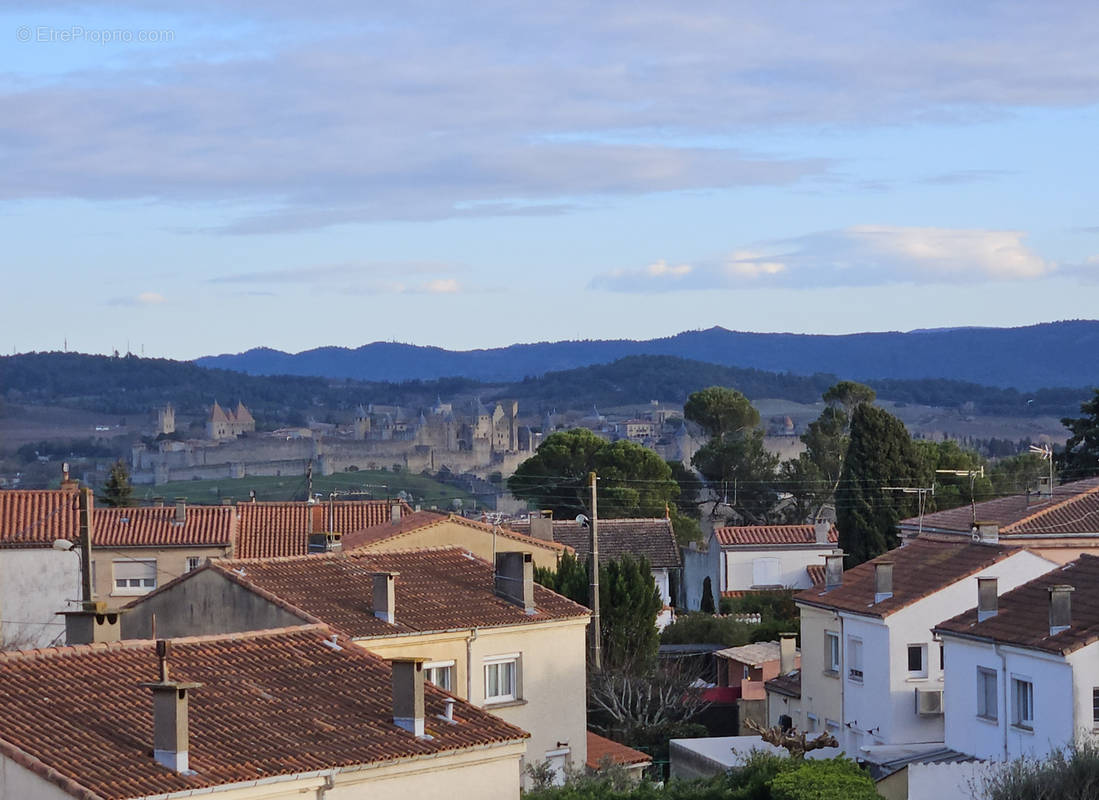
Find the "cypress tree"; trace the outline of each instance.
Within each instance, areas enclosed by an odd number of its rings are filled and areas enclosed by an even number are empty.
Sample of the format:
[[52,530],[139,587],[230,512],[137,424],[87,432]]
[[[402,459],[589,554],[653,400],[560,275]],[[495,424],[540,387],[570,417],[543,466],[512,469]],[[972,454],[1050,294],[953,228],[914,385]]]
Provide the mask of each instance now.
[[124,462],[120,459],[112,465],[100,499],[108,507],[131,507],[138,503],[133,496],[133,489],[128,470]]

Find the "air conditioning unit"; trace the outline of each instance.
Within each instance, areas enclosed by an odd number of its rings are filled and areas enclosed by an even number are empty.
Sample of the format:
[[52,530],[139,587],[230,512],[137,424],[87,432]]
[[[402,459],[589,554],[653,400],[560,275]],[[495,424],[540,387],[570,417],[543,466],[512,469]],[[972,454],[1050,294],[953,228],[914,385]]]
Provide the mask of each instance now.
[[915,709],[918,716],[937,716],[943,714],[943,690],[931,690],[915,689]]

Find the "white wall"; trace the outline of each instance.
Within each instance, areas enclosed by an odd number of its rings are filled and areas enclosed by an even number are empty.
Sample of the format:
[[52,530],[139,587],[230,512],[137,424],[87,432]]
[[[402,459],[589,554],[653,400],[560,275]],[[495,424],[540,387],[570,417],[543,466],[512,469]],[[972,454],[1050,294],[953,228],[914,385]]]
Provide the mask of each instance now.
[[812,565],[823,566],[824,560],[822,556],[831,552],[834,545],[782,548],[723,549],[719,579],[721,591],[747,590],[756,585],[753,564],[756,559],[767,558],[776,559],[778,563],[776,578],[773,584],[800,589],[811,587],[806,567]]
[[38,800],[73,800],[71,796],[55,784],[49,782],[35,773],[23,767],[5,756],[0,755],[0,800],[17,800],[23,798]]
[[712,535],[708,542],[708,549],[704,550],[685,547],[680,548],[683,565],[681,576],[678,602],[689,610],[696,610],[700,608],[704,579],[710,576],[715,603],[719,603],[720,591],[719,573],[722,554],[717,542]]
[[0,649],[7,647],[44,647],[54,643],[64,644],[64,619],[56,613],[73,608],[81,590],[78,554],[71,551],[60,551],[49,548],[0,548],[0,621]]

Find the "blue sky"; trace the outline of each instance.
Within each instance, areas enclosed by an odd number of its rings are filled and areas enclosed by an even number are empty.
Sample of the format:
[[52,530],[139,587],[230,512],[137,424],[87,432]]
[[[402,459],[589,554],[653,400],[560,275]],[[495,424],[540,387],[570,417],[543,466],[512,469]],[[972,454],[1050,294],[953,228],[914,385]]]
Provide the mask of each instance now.
[[462,349],[566,338],[647,338],[716,325],[743,330],[832,333],[961,325],[1013,325],[1094,316],[1099,305],[1099,59],[1099,8],[1093,3],[955,3],[920,2],[480,3],[406,2],[386,8],[319,1],[310,3],[0,4],[0,204],[2,352],[69,348],[187,358],[263,345],[289,350],[394,340]]

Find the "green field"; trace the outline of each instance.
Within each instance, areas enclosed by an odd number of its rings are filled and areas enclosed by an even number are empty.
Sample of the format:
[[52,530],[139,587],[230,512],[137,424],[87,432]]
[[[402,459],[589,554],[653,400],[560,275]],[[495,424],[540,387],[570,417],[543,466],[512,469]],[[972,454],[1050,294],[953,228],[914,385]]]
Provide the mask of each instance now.
[[[379,471],[343,472],[329,476],[313,476],[313,493],[327,498],[333,490],[342,499],[381,499],[396,498],[401,491],[412,498],[409,502],[426,508],[450,509],[454,500],[460,500],[465,509],[477,507],[476,499],[469,493],[420,475]],[[306,498],[306,480],[303,474],[277,477],[252,477],[233,479],[177,481],[158,485],[140,485],[134,487],[134,496],[144,503],[161,496],[169,503],[180,496],[192,504],[219,504],[224,498],[247,502],[253,489],[259,501],[302,500]]]

